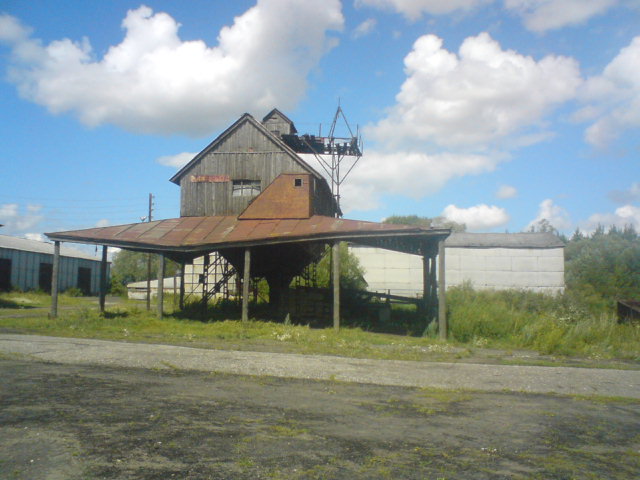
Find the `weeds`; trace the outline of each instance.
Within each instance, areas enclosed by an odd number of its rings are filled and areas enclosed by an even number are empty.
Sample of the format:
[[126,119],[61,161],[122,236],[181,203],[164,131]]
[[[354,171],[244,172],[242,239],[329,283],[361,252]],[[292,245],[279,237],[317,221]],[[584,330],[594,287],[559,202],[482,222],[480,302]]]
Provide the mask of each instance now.
[[[234,306],[229,302],[211,306],[192,305],[182,312],[173,312],[171,298],[165,303],[167,315],[160,320],[154,311],[148,312],[137,303],[123,302],[101,314],[94,299],[61,296],[59,318],[48,318],[49,295],[33,292],[0,294],[0,327],[12,331],[36,333],[48,335],[186,344],[204,347],[268,350],[282,352],[341,355],[355,357],[414,360],[457,360],[473,355],[474,350],[491,348],[504,350],[527,349],[554,356],[578,356],[596,360],[617,359],[640,361],[640,324],[617,324],[612,312],[592,313],[577,299],[569,295],[553,296],[521,291],[478,291],[466,286],[449,289],[447,294],[449,333],[449,343],[437,339],[436,323],[432,323],[424,337],[411,336],[417,331],[419,317],[415,311],[402,307],[391,313],[394,329],[381,329],[377,331],[396,330],[399,325],[405,325],[404,336],[368,331],[352,326],[345,320],[340,330],[259,320],[244,322],[229,319],[235,316]],[[259,318],[264,318],[258,305],[250,311]]]

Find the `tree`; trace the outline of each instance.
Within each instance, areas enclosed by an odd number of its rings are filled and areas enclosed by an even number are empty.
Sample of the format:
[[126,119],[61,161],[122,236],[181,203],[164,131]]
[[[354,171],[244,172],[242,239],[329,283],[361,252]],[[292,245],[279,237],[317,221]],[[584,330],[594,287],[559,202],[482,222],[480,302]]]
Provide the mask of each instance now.
[[466,232],[466,225],[452,221],[440,216],[432,218],[426,217],[422,217],[415,215],[407,215],[403,216],[399,215],[393,215],[383,220],[383,223],[411,225],[420,226],[430,228],[448,228],[452,230],[452,232]]
[[[133,282],[147,280],[148,272],[148,263],[149,254],[145,253],[128,250],[119,250],[112,259],[111,272],[113,282],[123,285]],[[179,268],[178,264],[168,259],[165,263],[165,277],[174,276]],[[151,254],[151,279],[157,279],[158,261],[158,255]]]
[[568,289],[583,296],[595,296],[611,302],[616,299],[629,298],[640,298],[640,238],[632,226],[627,226],[622,229],[612,227],[606,232],[603,226],[599,226],[590,236],[582,234],[573,236],[565,248],[565,276]]
[[[363,276],[365,272],[358,259],[348,248],[347,242],[341,242],[339,247],[340,261],[340,284],[342,288],[357,290],[366,290],[367,283]],[[327,247],[325,253],[316,265],[317,286],[323,288],[328,288],[331,283],[331,247]]]

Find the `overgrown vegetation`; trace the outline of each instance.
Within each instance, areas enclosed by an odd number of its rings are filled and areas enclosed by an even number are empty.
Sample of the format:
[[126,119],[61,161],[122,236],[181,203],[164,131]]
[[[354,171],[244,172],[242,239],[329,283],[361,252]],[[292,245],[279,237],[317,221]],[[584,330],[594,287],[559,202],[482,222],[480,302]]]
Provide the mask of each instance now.
[[449,290],[447,296],[449,309],[448,314],[451,336],[458,342],[478,347],[513,348],[531,349],[545,354],[586,356],[592,358],[622,358],[640,360],[640,325],[618,324],[613,312],[595,313],[585,306],[585,302],[569,293],[564,295],[552,296],[539,293],[519,291],[476,291],[467,285]]

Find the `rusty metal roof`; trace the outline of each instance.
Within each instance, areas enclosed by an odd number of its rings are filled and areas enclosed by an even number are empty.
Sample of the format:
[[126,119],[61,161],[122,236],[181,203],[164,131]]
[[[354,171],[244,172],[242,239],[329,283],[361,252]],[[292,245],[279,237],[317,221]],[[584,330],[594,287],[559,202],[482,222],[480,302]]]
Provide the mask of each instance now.
[[241,220],[234,216],[183,217],[156,221],[90,229],[50,233],[46,234],[51,240],[86,243],[155,252],[173,252],[194,254],[227,248],[231,248],[301,242],[339,240],[352,241],[370,241],[378,239],[407,238],[424,239],[428,238],[443,239],[449,235],[450,230],[342,219],[325,216],[315,215],[305,219],[258,219]]

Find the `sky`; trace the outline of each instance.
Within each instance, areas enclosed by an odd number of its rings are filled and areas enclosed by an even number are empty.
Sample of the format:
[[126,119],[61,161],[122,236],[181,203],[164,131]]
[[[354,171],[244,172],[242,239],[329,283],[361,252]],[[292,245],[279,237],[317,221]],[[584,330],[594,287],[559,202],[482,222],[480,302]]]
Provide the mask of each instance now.
[[[440,216],[463,224],[473,232],[520,232],[545,219],[561,232],[592,231],[598,226],[631,225],[640,230],[640,0],[279,0],[191,1],[77,0],[0,0],[0,214],[1,234],[44,240],[42,233],[139,222],[148,216],[149,194],[153,194],[153,219],[179,217],[179,188],[168,179],[246,111],[259,120],[275,106],[292,119],[300,133],[327,132],[339,104],[351,128],[361,133],[365,152],[342,186],[341,200],[345,218],[378,221],[392,215]],[[337,134],[347,133],[340,121]]]

